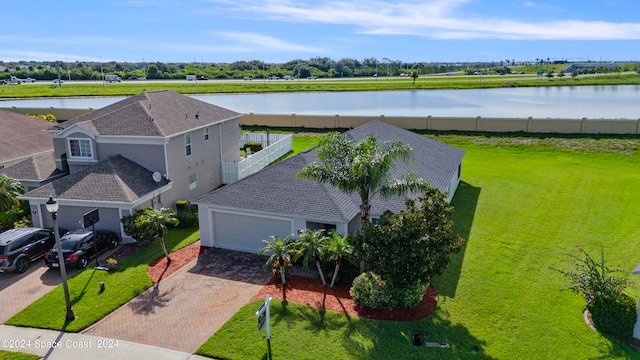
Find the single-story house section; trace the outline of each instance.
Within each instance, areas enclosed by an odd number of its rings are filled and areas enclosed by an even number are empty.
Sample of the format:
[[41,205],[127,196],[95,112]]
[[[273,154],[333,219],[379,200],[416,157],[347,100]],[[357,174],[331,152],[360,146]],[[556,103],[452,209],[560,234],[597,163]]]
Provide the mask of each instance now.
[[[359,208],[360,200],[357,194],[347,194],[331,186],[310,180],[298,179],[297,174],[306,165],[316,162],[315,150],[311,149],[266,168],[237,182],[214,190],[195,201],[199,208],[199,219],[201,242],[203,246],[216,247],[256,253],[264,245],[262,241],[273,235],[281,238],[297,233],[301,228],[335,230],[342,235],[352,233],[360,229]],[[354,140],[362,139],[372,134],[380,141],[400,140],[413,148],[415,157],[413,161],[395,163],[391,173],[392,178],[413,172],[428,180],[432,186],[449,195],[447,201],[451,200],[460,181],[462,160],[464,151],[413,132],[376,120],[342,134]],[[396,197],[385,200],[375,196],[371,202],[371,216],[373,220],[387,210],[397,212],[405,208],[405,197]]]

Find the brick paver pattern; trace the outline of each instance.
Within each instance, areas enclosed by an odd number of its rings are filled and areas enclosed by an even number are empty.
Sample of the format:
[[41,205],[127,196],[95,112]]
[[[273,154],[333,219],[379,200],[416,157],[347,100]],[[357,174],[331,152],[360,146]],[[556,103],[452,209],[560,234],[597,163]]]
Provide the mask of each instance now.
[[[87,334],[125,340],[193,353],[201,345],[259,291],[272,276],[270,270],[263,267],[264,258],[253,254],[213,248],[208,250],[184,267],[82,332]],[[106,289],[106,291],[117,291],[117,289]]]

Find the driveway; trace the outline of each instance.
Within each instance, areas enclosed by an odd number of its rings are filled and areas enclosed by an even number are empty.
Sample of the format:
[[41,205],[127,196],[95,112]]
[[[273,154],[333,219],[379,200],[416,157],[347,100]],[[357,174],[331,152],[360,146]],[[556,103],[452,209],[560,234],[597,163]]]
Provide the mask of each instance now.
[[209,248],[193,261],[101,320],[83,331],[86,334],[119,339],[193,353],[201,345],[260,290],[272,276],[271,270],[263,268],[264,258],[254,254],[214,248]]
[[[3,323],[29,305],[53,289],[62,282],[59,270],[49,270],[45,264],[43,258],[31,263],[27,271],[21,274],[13,273],[0,273],[0,299],[2,299],[2,305],[0,308],[0,323]],[[72,277],[82,270],[73,268],[75,269],[67,269],[68,277]],[[99,255],[100,260],[106,258],[113,250],[109,250]],[[87,268],[95,266],[95,259],[91,259]]]

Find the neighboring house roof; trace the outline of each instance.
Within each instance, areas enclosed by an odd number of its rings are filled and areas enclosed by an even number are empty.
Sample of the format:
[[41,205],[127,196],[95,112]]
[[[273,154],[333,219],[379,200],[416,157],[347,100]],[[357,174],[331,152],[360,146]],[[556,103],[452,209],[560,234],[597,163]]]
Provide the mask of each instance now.
[[144,196],[170,183],[164,178],[157,184],[152,178],[153,172],[120,155],[115,155],[95,165],[86,168],[76,173],[64,177],[33,190],[23,195],[24,199],[39,198],[45,199],[52,196],[60,200],[79,200],[101,202],[109,202],[132,203]]
[[52,149],[51,151],[29,158],[13,166],[6,168],[0,170],[0,174],[22,181],[43,181],[53,176],[64,173],[56,168],[54,152]]
[[68,128],[73,125],[77,124],[99,135],[142,136],[170,136],[221,121],[239,117],[241,114],[168,90],[144,92],[62,123],[55,127],[56,130]]
[[4,110],[0,110],[0,164],[18,160],[53,150],[52,134],[43,131],[54,126],[51,122],[45,121],[9,111]]
[[[197,199],[196,203],[216,205],[216,207],[288,215],[310,219],[324,220],[328,222],[348,222],[359,213],[360,200],[357,194],[346,194],[332,186],[320,184],[316,181],[299,179],[296,176],[303,167],[316,161],[315,150],[310,150],[268,167],[259,172],[234,183],[215,190]],[[442,191],[448,191],[452,176],[457,170],[464,155],[464,151],[404,129],[375,120],[347,132],[343,135],[358,140],[372,134],[380,141],[397,140],[403,141],[414,149],[415,161],[396,162],[390,174],[393,179],[408,173],[414,172],[430,181],[431,185]],[[395,197],[385,200],[377,196],[371,200],[372,214],[380,214],[386,210],[399,211],[405,208],[404,197]]]

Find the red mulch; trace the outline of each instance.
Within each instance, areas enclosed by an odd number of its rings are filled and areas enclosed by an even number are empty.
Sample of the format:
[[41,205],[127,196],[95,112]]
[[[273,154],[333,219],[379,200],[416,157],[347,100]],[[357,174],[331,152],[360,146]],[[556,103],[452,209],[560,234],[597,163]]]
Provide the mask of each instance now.
[[420,320],[429,316],[435,308],[437,303],[435,291],[429,286],[423,300],[419,305],[412,309],[399,308],[391,310],[363,308],[355,304],[349,293],[350,283],[336,284],[333,289],[329,288],[324,288],[320,279],[314,279],[298,276],[288,276],[287,284],[283,289],[278,276],[273,277],[270,282],[259,291],[252,300],[264,299],[267,294],[274,298],[280,299],[343,313],[352,316],[383,320],[406,322]]
[[184,266],[196,258],[206,250],[206,247],[201,247],[199,242],[197,242],[181,249],[170,253],[171,262],[167,267],[167,260],[166,256],[162,256],[150,264],[148,268],[148,274],[154,284],[159,282]]
[[[251,300],[263,299],[268,294],[274,298],[280,299],[343,313],[352,316],[383,320],[406,322],[420,320],[429,316],[435,308],[437,303],[435,291],[429,286],[422,302],[413,309],[405,309],[401,308],[390,310],[364,308],[356,305],[349,294],[350,282],[337,283],[333,288],[324,288],[320,280],[306,277],[290,275],[284,288],[279,282],[279,276],[274,276]],[[153,282],[157,283],[198,257],[206,248],[201,246],[198,242],[174,252],[170,253],[171,263],[167,267],[167,259],[163,256],[152,263],[148,268],[148,273]]]

